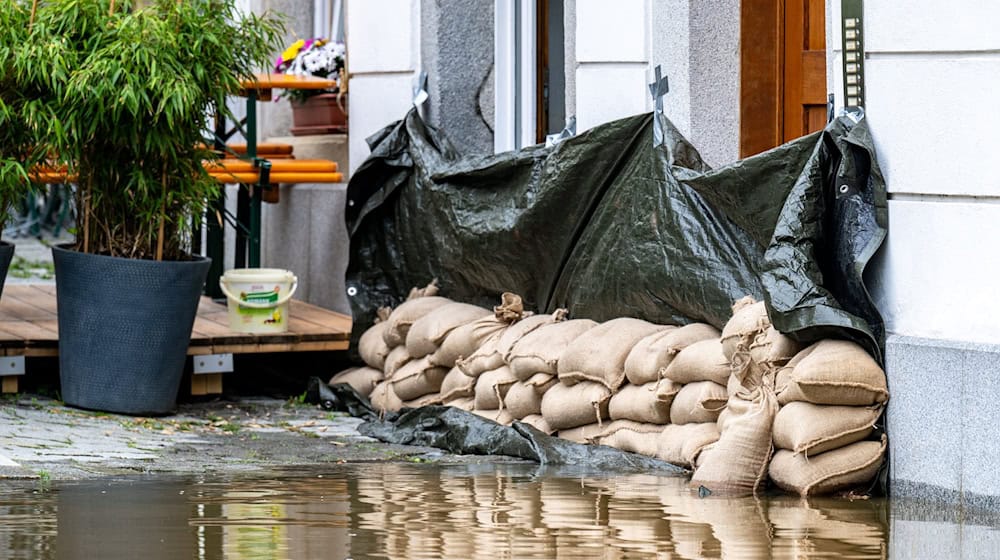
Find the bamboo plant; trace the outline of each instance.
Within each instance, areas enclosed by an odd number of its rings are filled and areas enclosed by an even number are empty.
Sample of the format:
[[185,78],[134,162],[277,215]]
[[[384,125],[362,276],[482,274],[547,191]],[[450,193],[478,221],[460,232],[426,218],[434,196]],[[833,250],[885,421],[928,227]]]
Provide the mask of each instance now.
[[14,71],[26,81],[41,84],[45,95],[39,96],[38,128],[44,130],[46,147],[77,179],[76,201],[78,212],[76,250],[88,253],[137,259],[186,260],[192,218],[202,214],[206,201],[218,196],[219,185],[205,172],[202,162],[214,157],[204,143],[210,114],[219,111],[232,118],[225,99],[241,91],[241,81],[252,79],[255,70],[264,67],[278,43],[283,24],[274,18],[240,13],[232,0],[40,0],[27,39],[14,48]]
[[13,63],[16,49],[25,42],[32,23],[32,14],[30,4],[19,1],[0,2],[0,230],[4,229],[10,218],[13,207],[30,189],[29,174],[32,165],[40,163],[43,159],[44,151],[28,121],[32,110],[37,110],[37,90],[16,75]]

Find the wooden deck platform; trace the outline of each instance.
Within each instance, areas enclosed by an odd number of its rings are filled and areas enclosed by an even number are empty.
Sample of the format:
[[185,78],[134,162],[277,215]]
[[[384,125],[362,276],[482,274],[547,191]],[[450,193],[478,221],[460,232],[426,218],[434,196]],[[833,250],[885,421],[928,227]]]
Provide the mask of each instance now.
[[[227,307],[203,296],[197,314],[187,355],[232,354],[344,350],[348,348],[352,322],[348,316],[295,300],[290,303],[288,333],[252,334],[234,332],[228,327]],[[52,357],[58,355],[58,332],[55,285],[27,284],[5,285],[0,302],[0,356]],[[4,392],[9,392],[13,380],[5,378]]]

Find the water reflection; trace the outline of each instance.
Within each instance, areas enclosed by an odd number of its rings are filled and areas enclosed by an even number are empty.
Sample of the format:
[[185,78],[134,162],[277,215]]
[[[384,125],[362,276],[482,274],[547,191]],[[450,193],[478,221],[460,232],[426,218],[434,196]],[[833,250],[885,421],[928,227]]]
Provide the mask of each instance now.
[[616,476],[544,470],[518,465],[442,466],[398,464],[368,464],[339,467],[305,477],[216,481],[163,480],[69,483],[38,494],[30,485],[0,485],[0,546],[4,557],[17,559],[138,558],[145,560],[189,558],[238,560],[265,558],[576,558],[918,558],[932,552],[948,557],[994,555],[998,541],[993,530],[981,527],[976,545],[961,542],[971,528],[943,521],[905,519],[897,514],[892,524],[909,537],[893,536],[893,554],[889,555],[889,505],[884,501],[806,500],[781,495],[764,499],[700,499],[688,492],[685,479],[643,475]]

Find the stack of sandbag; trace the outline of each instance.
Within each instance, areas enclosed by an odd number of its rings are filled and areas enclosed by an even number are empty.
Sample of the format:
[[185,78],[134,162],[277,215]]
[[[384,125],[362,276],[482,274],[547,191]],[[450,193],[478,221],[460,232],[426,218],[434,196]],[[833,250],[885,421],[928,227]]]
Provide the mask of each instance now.
[[703,449],[690,485],[703,492],[740,495],[754,493],[765,478],[772,451],[772,425],[779,406],[774,390],[775,363],[755,361],[751,349],[755,341],[761,340],[771,328],[765,305],[748,297],[735,303],[733,307],[734,314],[724,327],[720,341],[723,354],[731,363],[731,373],[728,380],[728,397],[725,414],[721,417],[719,440]]
[[597,436],[603,429],[605,421],[609,419],[609,405],[611,397],[625,382],[625,362],[633,347],[641,340],[652,333],[669,328],[633,318],[620,318],[610,320],[587,329],[567,344],[557,361],[556,367],[559,383],[551,387],[542,398],[541,407],[542,416],[550,428],[559,432],[560,437],[581,441]]
[[505,292],[501,297],[501,304],[496,307],[488,323],[484,322],[473,328],[478,335],[489,333],[470,354],[456,360],[455,366],[467,378],[461,383],[465,392],[471,388],[472,405],[471,412],[509,426],[514,419],[504,409],[504,399],[509,389],[517,380],[513,375],[504,358],[506,351],[519,337],[552,320],[551,315],[535,315],[524,310],[521,296]]
[[781,406],[773,423],[773,442],[777,449],[769,468],[770,479],[780,488],[806,496],[836,492],[865,484],[873,479],[882,464],[886,448],[885,436],[873,441],[869,439],[888,399],[885,373],[864,349],[852,342],[840,340],[821,340],[798,353],[786,366],[778,371],[776,382],[777,401]]
[[650,456],[655,456],[678,465],[689,467],[703,447],[719,437],[715,425],[720,407],[725,406],[725,388],[712,381],[728,374],[728,363],[721,359],[721,352],[706,352],[705,347],[718,346],[719,331],[707,324],[693,324],[682,327],[664,326],[639,340],[629,352],[624,363],[625,382],[609,400],[609,417],[613,421],[590,440],[594,442]]
[[[438,296],[436,284],[432,283],[425,288],[412,290],[409,298],[389,314],[387,318],[366,331],[359,342],[359,351],[370,366],[375,366],[364,357],[367,351],[375,357],[384,355],[382,366],[383,380],[371,389],[370,399],[374,408],[382,412],[398,410],[404,406],[418,406],[437,402],[438,394],[449,368],[433,363],[430,356],[439,350],[447,336],[457,328],[489,314],[488,310],[470,304],[460,303]],[[366,343],[377,351],[368,351]],[[382,345],[376,339],[380,333]]]

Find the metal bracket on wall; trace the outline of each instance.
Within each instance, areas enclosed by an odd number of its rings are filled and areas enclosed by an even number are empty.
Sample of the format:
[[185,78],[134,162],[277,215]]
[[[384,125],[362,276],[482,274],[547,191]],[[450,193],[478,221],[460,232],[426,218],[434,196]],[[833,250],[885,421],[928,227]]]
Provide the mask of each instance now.
[[843,65],[844,103],[846,108],[857,107],[864,107],[864,59],[863,14],[863,0],[842,0],[842,53]]
[[223,374],[232,372],[234,368],[232,353],[192,356],[191,394],[195,396],[218,394],[222,394],[222,386]]

